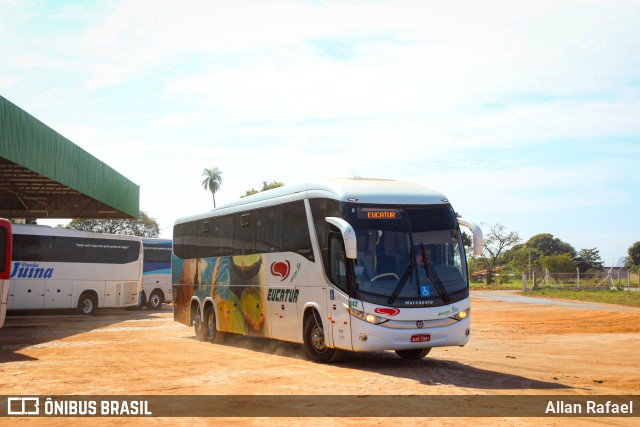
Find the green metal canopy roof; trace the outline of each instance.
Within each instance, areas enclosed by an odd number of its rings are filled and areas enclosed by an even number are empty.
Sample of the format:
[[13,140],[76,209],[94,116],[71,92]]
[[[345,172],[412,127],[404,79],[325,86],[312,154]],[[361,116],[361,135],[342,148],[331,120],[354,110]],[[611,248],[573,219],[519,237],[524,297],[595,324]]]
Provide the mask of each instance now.
[[0,217],[21,218],[130,218],[139,216],[139,187],[116,171],[12,103],[0,96]]

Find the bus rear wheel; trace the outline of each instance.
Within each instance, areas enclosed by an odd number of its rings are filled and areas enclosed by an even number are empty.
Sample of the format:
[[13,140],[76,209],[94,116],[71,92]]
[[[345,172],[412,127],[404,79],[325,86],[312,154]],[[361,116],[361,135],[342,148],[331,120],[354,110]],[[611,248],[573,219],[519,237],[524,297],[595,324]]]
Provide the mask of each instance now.
[[157,310],[161,308],[164,301],[160,291],[156,290],[154,290],[151,294],[146,304],[149,309]]
[[422,349],[417,349],[399,350],[395,350],[397,355],[404,359],[410,359],[415,360],[420,359],[426,356],[431,350],[431,348],[426,348]]
[[203,321],[203,317],[199,308],[197,308],[193,322],[196,338],[200,341],[206,341],[206,329],[205,325]]
[[91,293],[82,293],[78,301],[77,310],[79,314],[86,315],[92,315],[95,311],[98,304],[97,299],[95,295]]
[[324,330],[322,323],[319,319],[319,314],[314,310],[305,320],[303,330],[303,337],[305,353],[311,361],[319,363],[329,363],[338,361],[345,354],[340,350],[326,346]]
[[215,313],[214,309],[212,305],[208,305],[205,309],[205,312],[203,318],[203,324],[204,334],[205,340],[209,341],[213,343],[220,343],[224,336],[222,332],[216,330],[216,320]]

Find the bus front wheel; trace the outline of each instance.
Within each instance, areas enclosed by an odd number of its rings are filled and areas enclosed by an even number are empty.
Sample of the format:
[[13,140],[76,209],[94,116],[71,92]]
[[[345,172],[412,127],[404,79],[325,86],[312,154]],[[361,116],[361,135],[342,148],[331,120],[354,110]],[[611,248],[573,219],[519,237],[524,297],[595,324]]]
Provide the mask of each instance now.
[[415,360],[420,359],[426,356],[430,352],[431,348],[426,348],[422,349],[417,349],[399,350],[395,350],[397,355],[404,359],[411,359]]
[[337,361],[345,354],[340,350],[333,348],[331,348],[326,345],[324,329],[318,313],[316,311],[312,311],[312,313],[305,319],[303,331],[303,337],[305,353],[310,360],[321,363],[329,363]]
[[86,315],[92,315],[95,311],[98,304],[97,299],[95,295],[91,293],[83,293],[80,297],[78,301],[77,310],[79,314]]

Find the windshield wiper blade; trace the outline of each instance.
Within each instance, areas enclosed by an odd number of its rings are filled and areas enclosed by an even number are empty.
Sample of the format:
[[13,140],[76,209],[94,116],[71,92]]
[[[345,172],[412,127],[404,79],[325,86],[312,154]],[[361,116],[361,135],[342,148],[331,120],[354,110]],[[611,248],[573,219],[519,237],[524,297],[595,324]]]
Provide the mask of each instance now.
[[408,280],[410,278],[411,274],[416,266],[416,264],[412,257],[409,265],[405,271],[397,285],[388,300],[388,304],[393,304],[397,297],[400,293]]
[[445,287],[434,268],[426,256],[424,247],[422,243],[421,244],[422,266],[424,267],[427,277],[431,279],[434,286],[442,298],[445,303],[447,303],[451,300]]

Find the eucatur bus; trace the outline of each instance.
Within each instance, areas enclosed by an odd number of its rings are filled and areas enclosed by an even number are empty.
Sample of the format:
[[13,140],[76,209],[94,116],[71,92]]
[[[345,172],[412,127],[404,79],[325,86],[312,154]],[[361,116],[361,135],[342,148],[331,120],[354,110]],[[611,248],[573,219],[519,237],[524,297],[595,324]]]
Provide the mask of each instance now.
[[23,225],[13,224],[13,249],[9,280],[10,284],[7,305],[7,310],[54,309],[77,309],[80,314],[92,314],[97,307],[108,308],[134,307],[138,304],[141,290],[143,253],[141,238],[132,236],[100,234],[35,225]]
[[4,219],[0,219],[0,328],[3,326],[6,315],[7,303],[9,292],[9,282],[11,262],[12,244],[12,227],[10,222]]
[[333,179],[319,182],[285,186],[253,195],[206,213],[178,219],[175,224],[172,269],[175,320],[194,327],[197,336],[203,340],[217,341],[226,333],[259,336],[302,343],[309,359],[320,362],[336,361],[345,351],[370,351],[393,350],[402,358],[415,359],[423,357],[434,347],[466,345],[470,334],[470,306],[467,264],[460,224],[472,229],[476,253],[482,249],[482,232],[474,224],[457,218],[452,206],[442,194],[418,184],[381,179]]
[[141,304],[145,305],[150,309],[160,309],[163,303],[171,303],[173,299],[172,292],[171,271],[172,242],[170,239],[148,238],[142,238],[144,256]]

